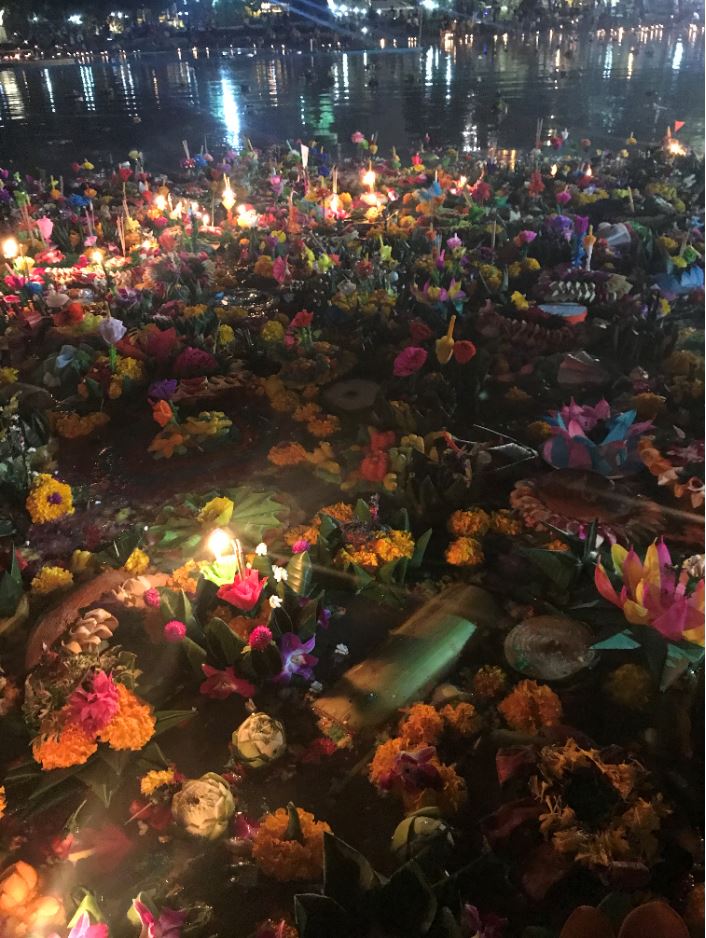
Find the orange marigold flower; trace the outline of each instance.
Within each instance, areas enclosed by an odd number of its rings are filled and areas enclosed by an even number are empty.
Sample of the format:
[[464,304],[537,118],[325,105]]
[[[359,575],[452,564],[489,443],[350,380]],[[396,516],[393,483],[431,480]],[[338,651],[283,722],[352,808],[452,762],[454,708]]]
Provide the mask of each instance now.
[[558,538],[554,538],[544,545],[544,549],[549,550],[563,552],[569,551],[569,546],[565,542]]
[[314,402],[309,402],[309,403],[298,406],[292,416],[295,421],[306,423],[312,420],[320,414],[322,409],[321,406]]
[[386,563],[403,558],[411,559],[414,553],[415,545],[414,539],[410,533],[406,531],[396,530],[390,530],[382,538],[378,538],[374,543],[374,549],[382,561]]
[[336,561],[339,565],[344,566],[348,564],[354,564],[369,570],[376,569],[379,565],[379,558],[375,551],[364,546],[359,548],[354,548],[350,545],[346,545],[346,547],[338,552],[336,557]]
[[117,714],[99,736],[100,742],[107,742],[113,749],[138,751],[143,748],[152,737],[155,729],[155,719],[150,706],[144,703],[126,687],[121,684],[116,684],[119,700],[119,709]]
[[270,399],[270,406],[278,413],[292,413],[299,406],[299,399],[296,393],[289,391],[283,391]]
[[449,518],[447,523],[449,532],[457,536],[466,536],[481,537],[487,533],[490,527],[490,516],[482,509],[471,509],[469,510],[459,510],[452,513]]
[[325,415],[321,417],[315,417],[307,423],[307,431],[319,439],[324,439],[336,433],[340,428],[340,422],[337,417],[330,415]]
[[459,703],[446,705],[440,712],[445,722],[458,733],[463,736],[470,736],[478,730],[479,726],[479,718],[475,707],[471,704],[467,702],[459,702]]
[[507,682],[507,677],[504,671],[500,667],[487,665],[480,668],[474,676],[472,683],[473,691],[478,698],[485,700],[489,700],[500,695],[505,689]]
[[428,788],[418,792],[412,792],[404,791],[402,797],[405,810],[408,814],[426,807],[437,807],[443,816],[455,815],[467,799],[467,790],[465,781],[456,771],[454,766],[439,762],[433,758],[432,763],[437,768],[442,781],[440,790]]
[[406,748],[412,748],[421,744],[434,745],[443,731],[444,720],[435,707],[427,704],[420,703],[412,706],[407,715],[400,725],[399,731]]
[[[345,503],[336,503],[322,507],[318,514],[325,514],[342,524],[351,523],[354,519],[354,512],[352,506]],[[317,517],[314,523],[320,524],[320,518]]]
[[304,540],[308,541],[312,545],[317,544],[319,533],[318,528],[314,526],[298,525],[293,527],[284,535],[284,539],[287,545],[291,548],[297,541]]
[[529,440],[535,443],[540,443],[546,441],[552,434],[552,429],[550,424],[545,421],[538,420],[536,421],[532,421],[527,427],[527,435]]
[[490,520],[490,529],[496,533],[508,536],[516,536],[520,534],[522,530],[522,524],[518,519],[514,518],[511,512],[507,510],[500,510],[492,513]]
[[301,444],[294,442],[281,442],[272,447],[268,454],[268,459],[273,465],[280,466],[292,466],[297,465],[306,461],[306,451]]
[[302,809],[291,806],[298,819],[299,839],[286,839],[290,826],[290,813],[286,808],[280,808],[263,818],[253,842],[252,855],[264,874],[282,882],[297,880],[315,880],[321,877],[323,866],[323,833],[332,831],[327,823],[316,820],[312,814]]
[[172,589],[182,590],[188,593],[195,593],[198,586],[198,579],[200,575],[200,569],[198,563],[190,559],[186,563],[172,571],[166,584]]
[[400,737],[395,737],[384,742],[377,747],[369,768],[369,778],[373,785],[378,786],[383,778],[393,771],[397,758],[405,748],[405,741]]
[[33,757],[41,766],[44,771],[71,767],[84,764],[97,749],[96,742],[89,737],[79,726],[69,723],[62,728],[57,735],[40,736],[35,739],[32,745]]
[[448,564],[463,567],[477,566],[483,563],[484,559],[484,554],[479,541],[471,537],[459,537],[448,546],[445,553],[445,558]]
[[512,729],[535,735],[543,728],[559,724],[563,714],[561,701],[551,688],[531,680],[524,680],[518,684],[498,706],[498,710]]

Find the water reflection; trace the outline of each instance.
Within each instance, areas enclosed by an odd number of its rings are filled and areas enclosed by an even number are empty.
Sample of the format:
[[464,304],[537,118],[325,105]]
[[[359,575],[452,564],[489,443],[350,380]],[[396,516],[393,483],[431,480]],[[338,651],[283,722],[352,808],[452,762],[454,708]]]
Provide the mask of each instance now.
[[415,147],[427,131],[433,141],[473,149],[494,144],[511,149],[531,145],[537,120],[545,119],[545,135],[550,126],[590,136],[597,145],[615,145],[633,130],[640,140],[656,139],[670,119],[686,120],[685,140],[700,147],[703,136],[703,27],[690,27],[673,33],[654,26],[631,30],[610,30],[579,38],[560,30],[486,39],[469,37],[446,46],[379,51],[292,55],[240,51],[184,50],[178,55],[129,56],[50,68],[30,65],[0,69],[0,123],[13,132],[0,134],[0,158],[37,161],[50,155],[59,169],[76,157],[106,158],[108,146],[117,155],[136,146],[155,164],[179,160],[181,138],[238,146],[249,136],[257,146],[316,135],[328,146],[347,141],[352,131],[378,132],[381,146]]

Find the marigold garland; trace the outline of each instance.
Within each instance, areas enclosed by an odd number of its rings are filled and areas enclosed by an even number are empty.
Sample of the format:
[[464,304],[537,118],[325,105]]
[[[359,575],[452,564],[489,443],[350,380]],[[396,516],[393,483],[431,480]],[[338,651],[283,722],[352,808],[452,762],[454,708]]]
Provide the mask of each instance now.
[[43,771],[58,769],[84,764],[97,750],[97,744],[79,727],[70,723],[64,726],[56,735],[49,735],[35,739],[32,745],[33,758],[41,765]]
[[524,680],[518,684],[498,706],[498,710],[512,729],[534,735],[544,728],[559,724],[563,714],[561,701],[551,688],[531,680]]
[[266,815],[262,820],[254,839],[252,851],[253,857],[264,874],[282,882],[297,880],[316,880],[320,878],[323,867],[323,834],[332,831],[327,822],[317,821],[312,814],[300,808],[296,808],[302,835],[302,841],[284,839],[290,822],[289,814],[286,808],[279,808],[273,813]]
[[155,719],[150,706],[142,702],[124,685],[118,683],[117,687],[120,706],[117,714],[98,737],[100,741],[108,743],[113,749],[138,751],[144,747],[154,734],[155,726]]

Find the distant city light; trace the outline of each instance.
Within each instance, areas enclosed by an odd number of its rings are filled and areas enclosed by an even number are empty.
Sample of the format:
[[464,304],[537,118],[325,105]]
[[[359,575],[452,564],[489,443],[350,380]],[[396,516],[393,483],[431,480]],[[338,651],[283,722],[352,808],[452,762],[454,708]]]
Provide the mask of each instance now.
[[73,14],[68,17],[68,22],[77,25],[81,25],[83,20],[82,14]]

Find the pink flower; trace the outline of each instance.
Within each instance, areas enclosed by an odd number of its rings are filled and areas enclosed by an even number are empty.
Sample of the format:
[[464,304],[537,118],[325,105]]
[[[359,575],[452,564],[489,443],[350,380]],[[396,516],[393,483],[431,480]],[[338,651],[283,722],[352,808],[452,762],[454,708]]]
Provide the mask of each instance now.
[[163,635],[166,641],[172,643],[180,642],[186,635],[186,631],[187,631],[185,623],[175,619],[166,623],[163,628]]
[[214,699],[225,699],[235,693],[246,698],[252,697],[256,691],[256,687],[246,680],[236,676],[232,665],[220,671],[206,664],[202,664],[202,670],[207,679],[199,687],[201,694]]
[[246,612],[250,611],[258,604],[263,589],[267,582],[267,578],[261,578],[256,570],[252,569],[246,571],[242,577],[238,577],[231,585],[223,586],[218,590],[217,596],[239,609]]
[[117,713],[119,708],[119,701],[117,689],[111,675],[107,674],[103,671],[99,671],[94,674],[89,691],[80,686],[69,697],[67,703],[69,721],[83,729],[88,736],[93,737],[107,725]]
[[490,185],[482,180],[478,180],[472,188],[471,191],[471,195],[474,201],[481,203],[485,202],[492,196],[492,189]]
[[83,912],[79,917],[69,932],[66,938],[109,938],[109,929],[107,924],[103,923],[92,925],[89,916],[87,912]]
[[150,911],[149,907],[136,898],[133,902],[133,906],[139,917],[142,927],[140,938],[180,938],[183,924],[186,918],[186,912],[173,910],[166,907],[162,909],[157,917]]
[[289,272],[286,259],[280,256],[274,260],[272,268],[272,276],[278,283],[282,284],[289,278]]
[[419,319],[415,319],[410,322],[409,329],[412,341],[418,344],[428,340],[433,336],[433,332],[423,320]]
[[428,355],[427,351],[419,347],[411,346],[402,350],[395,359],[393,367],[393,374],[398,377],[404,377],[409,376],[415,373],[423,366],[427,359]]
[[293,329],[308,328],[312,323],[314,314],[306,310],[302,310],[295,315],[291,321],[289,328]]
[[463,243],[455,232],[453,236],[446,241],[447,246],[450,250],[454,250],[461,247]]
[[564,205],[568,204],[571,200],[572,196],[571,192],[567,190],[563,190],[563,191],[556,194],[556,200],[560,205]]
[[537,237],[537,233],[531,230],[521,230],[514,240],[516,245],[520,246],[532,243]]
[[366,139],[362,132],[356,130],[351,136],[351,141],[355,144],[359,144],[361,143]]
[[295,554],[303,553],[307,551],[311,546],[308,540],[302,538],[296,541],[292,546],[292,552]]
[[159,592],[155,587],[151,587],[142,595],[145,603],[148,607],[155,608],[160,607],[161,599]]
[[174,374],[180,377],[187,377],[204,376],[213,373],[217,367],[217,361],[210,353],[202,349],[192,347],[188,347],[180,353],[174,363]]
[[255,627],[250,634],[248,643],[251,649],[257,651],[263,650],[269,646],[272,641],[272,632],[266,625],[261,625]]

